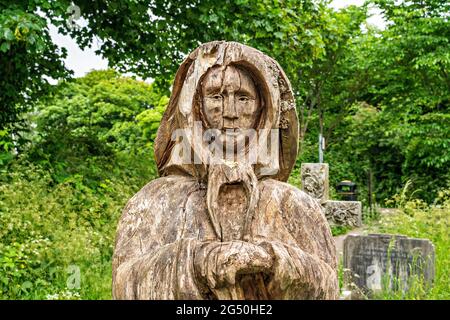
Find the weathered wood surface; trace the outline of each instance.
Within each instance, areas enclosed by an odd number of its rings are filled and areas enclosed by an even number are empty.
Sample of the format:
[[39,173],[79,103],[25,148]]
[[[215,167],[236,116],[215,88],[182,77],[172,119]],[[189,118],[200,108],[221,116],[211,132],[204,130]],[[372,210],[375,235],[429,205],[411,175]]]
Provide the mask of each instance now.
[[[161,123],[155,145],[155,154],[161,178],[152,181],[134,196],[125,207],[118,226],[113,262],[113,296],[117,299],[336,299],[338,292],[336,251],[331,233],[319,203],[307,194],[285,183],[296,160],[298,141],[298,124],[292,90],[284,73],[276,62],[255,49],[232,42],[213,42],[201,46],[190,55],[181,66],[175,79],[172,97]],[[218,158],[216,163],[208,162],[208,146],[191,135],[186,136],[187,142],[193,153],[192,159],[201,159],[195,163],[176,163],[174,154],[178,141],[171,136],[176,129],[192,128],[197,120],[206,128],[239,130],[243,128],[274,129],[280,134],[278,140],[265,139],[268,148],[276,148],[280,153],[275,157],[260,157],[256,163]]]
[[260,159],[265,161],[255,164],[255,172],[259,179],[264,175],[261,171],[261,166],[274,169],[277,173],[270,177],[279,180],[286,182],[297,158],[298,144],[298,120],[295,107],[295,102],[290,83],[282,69],[276,61],[253,48],[234,42],[214,41],[200,46],[189,55],[179,68],[174,81],[172,93],[169,104],[162,119],[155,142],[155,155],[160,175],[175,174],[186,174],[196,177],[201,180],[207,180],[208,170],[203,151],[206,147],[189,137],[189,141],[197,157],[204,161],[200,164],[182,165],[174,163],[172,152],[176,143],[171,137],[174,131],[181,128],[193,128],[195,121],[204,121],[201,117],[201,100],[199,94],[202,90],[203,81],[209,69],[216,67],[236,66],[247,71],[255,81],[261,100],[261,105],[264,109],[261,121],[256,129],[279,129],[280,136],[279,140],[280,154],[279,158]]
[[278,299],[337,299],[338,287],[336,269],[336,257],[334,243],[327,223],[316,200],[299,190],[285,183],[268,179],[259,182],[260,198],[250,225],[250,233],[246,240],[222,240],[218,238],[210,221],[206,203],[206,190],[193,177],[167,176],[152,181],[130,200],[126,207],[118,228],[113,265],[114,299],[243,299],[261,298]]

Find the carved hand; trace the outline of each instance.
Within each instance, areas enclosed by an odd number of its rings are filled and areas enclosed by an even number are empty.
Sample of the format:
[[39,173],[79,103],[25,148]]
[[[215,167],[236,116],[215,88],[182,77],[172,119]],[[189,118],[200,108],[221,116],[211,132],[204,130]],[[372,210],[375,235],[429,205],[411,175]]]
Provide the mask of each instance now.
[[332,299],[337,298],[334,296],[338,289],[337,279],[335,276],[335,272],[328,264],[321,260],[316,256],[303,251],[300,248],[287,245],[277,241],[264,241],[257,244],[266,249],[274,259],[272,274],[271,279],[267,285],[267,290],[270,297],[274,299],[305,299],[312,296],[316,299]]
[[239,241],[232,241],[228,242],[213,242],[202,245],[196,254],[194,263],[197,275],[201,281],[207,285],[211,289],[229,286],[234,286],[236,281],[236,275],[259,273],[260,272],[269,272],[273,264],[273,260],[270,254],[262,247],[247,242]]

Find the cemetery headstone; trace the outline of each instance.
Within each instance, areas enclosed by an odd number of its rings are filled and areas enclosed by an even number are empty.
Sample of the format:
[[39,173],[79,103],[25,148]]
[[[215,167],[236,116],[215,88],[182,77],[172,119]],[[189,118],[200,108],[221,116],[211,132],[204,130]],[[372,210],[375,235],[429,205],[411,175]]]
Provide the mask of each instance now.
[[339,226],[358,227],[362,225],[362,204],[358,201],[343,201],[329,200],[329,168],[327,163],[302,163],[301,168],[301,172],[302,190],[317,200],[321,205],[323,209],[323,212],[330,226]]
[[430,240],[426,239],[409,238],[401,235],[377,234],[371,234],[367,235],[348,235],[344,241],[343,261],[344,267],[347,271],[347,282],[355,284],[359,288],[365,293],[370,294],[379,292],[383,290],[394,290],[406,292],[410,288],[413,281],[420,281],[423,285],[428,286],[432,284],[434,277],[434,260],[435,256],[434,247]]
[[327,163],[302,163],[301,167],[301,171],[302,189],[304,191],[314,198],[315,198],[321,203],[325,203],[329,198],[329,168]]
[[324,207],[325,215],[327,219],[331,226],[341,226],[358,227],[362,225],[362,207],[361,202],[357,201],[337,201],[329,200],[324,203]]

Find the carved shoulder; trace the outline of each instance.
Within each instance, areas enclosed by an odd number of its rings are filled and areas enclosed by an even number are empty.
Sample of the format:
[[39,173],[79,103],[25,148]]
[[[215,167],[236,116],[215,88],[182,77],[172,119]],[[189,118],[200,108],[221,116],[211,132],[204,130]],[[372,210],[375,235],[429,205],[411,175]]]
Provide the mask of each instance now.
[[[168,194],[172,201],[173,199],[173,189],[178,187],[182,192],[186,185],[191,185],[196,182],[190,177],[178,176],[174,176],[167,176],[158,178],[149,182],[129,200],[123,210],[123,215],[128,214],[134,214],[145,211],[157,205],[164,205],[165,198],[159,197]],[[162,201],[154,201],[158,199]]]
[[177,227],[179,221],[182,217],[179,216],[179,209],[186,198],[189,191],[197,183],[192,178],[180,176],[169,176],[156,179],[150,182],[146,185],[130,199],[123,210],[117,229],[115,248],[115,254],[128,255],[126,256],[147,252],[153,247],[170,242],[169,237],[174,236],[171,230]]
[[270,179],[262,181],[262,189],[263,197],[268,197],[279,204],[281,214],[285,227],[294,238],[299,248],[312,254],[315,254],[335,268],[337,263],[335,247],[330,228],[326,219],[322,208],[316,200],[304,192],[293,186],[287,183],[277,181]]

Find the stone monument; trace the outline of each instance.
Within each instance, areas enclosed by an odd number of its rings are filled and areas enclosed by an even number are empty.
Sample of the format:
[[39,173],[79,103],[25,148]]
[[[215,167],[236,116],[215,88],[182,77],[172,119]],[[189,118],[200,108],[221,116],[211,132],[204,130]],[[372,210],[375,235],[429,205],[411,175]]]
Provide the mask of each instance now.
[[362,225],[362,205],[360,201],[338,201],[329,199],[329,168],[327,163],[302,163],[301,168],[301,172],[302,190],[319,201],[323,208],[323,211],[330,226],[339,226],[358,227]]
[[427,285],[431,285],[434,278],[434,245],[427,239],[420,239],[410,238],[400,235],[378,234],[370,234],[366,236],[362,235],[348,235],[344,241],[344,249],[343,258],[344,268],[348,270],[347,278],[346,282],[355,284],[364,293],[369,295],[383,290],[396,290],[407,291],[412,281],[422,281]]
[[331,226],[339,226],[360,227],[362,224],[362,205],[360,201],[339,201],[329,200],[324,203],[324,210],[327,220]]
[[259,51],[235,42],[214,41],[201,46],[191,53],[181,65],[175,77],[171,99],[161,122],[155,143],[155,152],[160,178],[150,182],[129,200],[119,221],[113,258],[113,298],[118,299],[336,299],[338,295],[337,264],[335,245],[327,222],[317,201],[307,194],[286,183],[296,159],[298,142],[298,122],[292,90],[288,79],[277,62]]
[[318,200],[322,204],[326,202],[329,198],[329,171],[328,164],[324,163],[302,163],[301,170],[302,190]]

